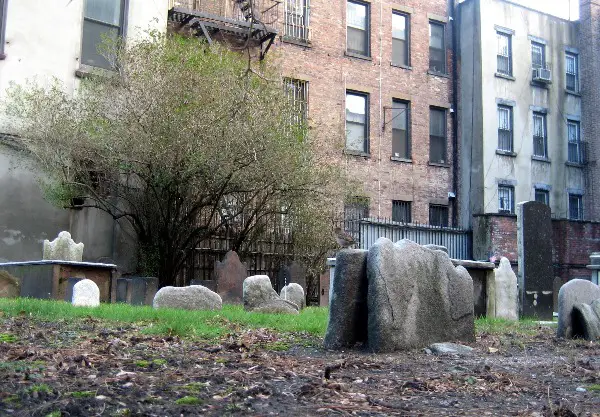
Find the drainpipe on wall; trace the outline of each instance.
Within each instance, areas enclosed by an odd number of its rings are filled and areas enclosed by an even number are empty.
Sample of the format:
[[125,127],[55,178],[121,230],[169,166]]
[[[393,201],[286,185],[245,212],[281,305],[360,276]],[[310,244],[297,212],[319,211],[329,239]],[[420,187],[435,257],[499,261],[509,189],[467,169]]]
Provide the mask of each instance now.
[[456,0],[451,0],[452,44],[452,107],[454,111],[452,114],[452,139],[453,149],[452,184],[452,191],[455,195],[452,205],[452,223],[453,227],[458,227],[458,174],[459,176],[458,157],[458,49],[459,23],[456,11]]

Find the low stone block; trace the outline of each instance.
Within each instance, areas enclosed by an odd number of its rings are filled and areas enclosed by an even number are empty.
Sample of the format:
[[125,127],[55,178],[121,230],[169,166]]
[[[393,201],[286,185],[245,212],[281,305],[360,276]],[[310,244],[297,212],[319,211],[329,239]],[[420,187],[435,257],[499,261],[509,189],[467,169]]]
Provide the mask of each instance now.
[[298,314],[298,308],[295,304],[281,299],[272,287],[271,282],[269,277],[265,275],[258,275],[246,278],[243,283],[243,294],[244,310],[254,312],[265,312]]
[[191,310],[222,310],[222,299],[218,294],[205,287],[196,285],[185,287],[173,287],[169,286],[161,288],[156,294],[153,301],[153,306],[155,309],[162,308],[167,308]]
[[76,282],[73,286],[72,306],[76,306],[97,307],[100,303],[100,291],[97,285],[94,281],[87,279],[83,279],[80,281]]

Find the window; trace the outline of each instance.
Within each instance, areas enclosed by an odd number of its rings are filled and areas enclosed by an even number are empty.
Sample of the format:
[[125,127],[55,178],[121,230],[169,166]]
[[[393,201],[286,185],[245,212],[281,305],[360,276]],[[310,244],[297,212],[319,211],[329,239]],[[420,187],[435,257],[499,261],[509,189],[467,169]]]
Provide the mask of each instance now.
[[532,42],[532,67],[537,68],[546,68],[545,57],[545,45],[540,43]]
[[368,3],[357,2],[353,1],[348,1],[347,6],[347,50],[348,52],[365,56],[370,56],[369,33],[369,7]]
[[407,223],[411,223],[412,220],[411,215],[411,201],[392,200],[392,221],[397,222]]
[[573,92],[579,92],[579,76],[578,59],[578,55],[570,53],[566,53],[566,89]]
[[6,24],[7,6],[8,0],[0,0],[0,59],[4,59],[5,30]]
[[536,188],[534,191],[535,195],[535,201],[543,203],[547,205],[549,205],[549,191],[544,189],[540,189]]
[[349,220],[353,220],[367,218],[369,217],[369,197],[351,197],[345,202],[344,207],[344,219]]
[[511,35],[501,32],[497,32],[497,42],[498,46],[497,57],[497,72],[501,74],[512,76],[512,39]]
[[498,114],[498,149],[501,150],[511,152],[513,151],[513,140],[512,107],[499,105],[497,110]]
[[409,39],[410,21],[408,15],[402,14],[397,12],[393,12],[392,17],[392,64],[402,66],[410,66]]
[[446,110],[432,107],[430,110],[430,162],[439,163],[446,163]]
[[369,120],[368,113],[368,95],[363,93],[353,92],[346,92],[346,149],[352,151],[364,153],[368,153],[368,124]]
[[514,186],[498,185],[498,212],[503,213],[514,214]]
[[577,121],[568,120],[567,123],[568,149],[568,162],[583,164],[583,159],[582,144],[580,140],[580,123]]
[[444,205],[439,205],[431,204],[429,207],[429,224],[433,226],[448,227],[448,206]]
[[284,0],[284,36],[305,41],[309,39],[309,0]]
[[546,123],[546,115],[542,113],[534,112],[533,115],[533,155],[538,157],[547,158],[547,146]]
[[124,22],[127,0],[85,0],[85,5],[83,29],[82,52],[82,56],[81,60],[82,64],[108,69],[112,68],[111,63],[103,56],[98,52],[98,47],[102,42],[103,35],[113,40],[123,35]]
[[569,194],[568,208],[569,212],[569,219],[574,220],[583,220],[583,212],[582,195],[576,194]]
[[286,94],[290,100],[293,108],[295,110],[293,123],[306,123],[308,116],[308,82],[306,81],[288,78],[284,78],[284,87]]
[[429,70],[435,72],[446,74],[446,61],[445,38],[444,32],[445,26],[440,23],[430,22],[429,26],[430,32],[429,57]]
[[392,108],[392,156],[398,158],[411,159],[411,149],[409,127],[410,122],[409,103],[404,101],[394,100]]

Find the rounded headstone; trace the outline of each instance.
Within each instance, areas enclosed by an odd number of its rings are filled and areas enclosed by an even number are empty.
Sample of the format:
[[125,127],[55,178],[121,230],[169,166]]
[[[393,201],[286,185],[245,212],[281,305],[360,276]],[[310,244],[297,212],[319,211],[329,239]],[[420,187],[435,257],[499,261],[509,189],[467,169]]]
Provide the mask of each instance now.
[[73,285],[72,305],[75,306],[98,307],[100,303],[100,293],[99,289],[97,285],[94,281],[88,279],[84,279],[77,282]]
[[197,285],[184,287],[175,287],[169,286],[161,288],[155,295],[153,301],[153,307],[156,309],[163,308],[167,308],[191,310],[222,310],[222,298],[216,293],[203,286]]
[[247,311],[269,313],[281,313],[298,314],[298,308],[294,303],[282,300],[273,288],[269,277],[265,275],[258,275],[246,278],[243,283],[243,295],[244,309]]
[[558,300],[558,322],[557,337],[573,338],[573,324],[572,315],[575,304],[590,304],[595,300],[600,298],[600,287],[590,281],[579,279],[573,279],[562,286],[559,291]]
[[306,308],[306,304],[304,291],[300,284],[295,283],[291,283],[281,289],[280,296],[283,300],[289,301],[293,303],[300,309]]

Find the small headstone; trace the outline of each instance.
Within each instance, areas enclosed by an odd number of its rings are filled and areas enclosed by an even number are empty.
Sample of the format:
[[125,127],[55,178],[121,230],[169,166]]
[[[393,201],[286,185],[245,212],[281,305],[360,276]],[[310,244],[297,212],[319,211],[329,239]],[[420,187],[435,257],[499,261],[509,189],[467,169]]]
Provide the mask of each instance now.
[[427,348],[434,354],[447,354],[462,355],[469,354],[473,352],[473,348],[467,346],[454,343],[434,343]]
[[84,247],[84,243],[75,243],[68,231],[62,231],[54,241],[44,240],[43,245],[43,260],[58,260],[80,262],[82,261],[82,256]]
[[300,285],[296,283],[291,283],[286,286],[281,290],[280,297],[284,300],[289,301],[295,304],[298,308],[300,310],[306,307],[306,301],[304,291]]
[[130,304],[139,306],[145,304],[146,296],[146,282],[145,278],[139,277],[132,277],[129,282],[130,292]]
[[242,303],[242,288],[244,280],[247,276],[247,266],[240,261],[238,254],[234,251],[229,251],[222,262],[216,261],[214,270],[218,293],[221,297],[224,303],[231,304],[238,304]]
[[600,338],[600,298],[589,304],[578,303],[574,306],[572,314],[573,337],[581,337],[589,341],[594,341]]
[[118,278],[117,280],[116,301],[119,302],[123,303],[127,303],[129,302],[128,298],[128,294],[129,284],[130,280],[127,278]]
[[277,286],[280,290],[285,286],[291,283],[296,283],[300,285],[305,292],[306,290],[306,269],[301,263],[297,262],[292,262],[291,264],[282,266],[279,270],[277,276]]
[[153,306],[155,309],[162,308],[167,308],[191,310],[222,310],[222,301],[219,295],[205,287],[196,285],[185,287],[175,287],[169,286],[161,288],[156,294],[153,301]]
[[243,283],[243,292],[244,310],[253,312],[276,313],[298,314],[298,307],[294,303],[282,300],[272,287],[271,282],[269,277],[265,275],[258,275],[246,278]]
[[20,296],[20,283],[18,279],[10,274],[6,271],[0,271],[0,298],[15,298]]
[[73,288],[76,283],[86,278],[76,277],[71,277],[69,278],[68,278],[65,292],[65,296],[64,300],[68,302],[72,302],[73,292]]
[[494,293],[495,297],[495,317],[511,320],[518,320],[518,297],[517,278],[511,266],[510,262],[507,258],[502,257],[498,268],[494,270],[495,289]]
[[368,286],[367,277],[367,251],[358,249],[344,249],[337,252],[333,283],[330,289],[329,308],[329,319],[323,346],[328,349],[339,349],[353,346],[357,343],[367,341],[367,290]]
[[543,320],[552,320],[553,314],[553,284],[552,249],[552,228],[550,207],[544,203],[532,201],[517,204],[517,227],[519,286],[519,298],[521,306],[521,316],[532,317]]
[[572,315],[575,304],[590,304],[595,300],[600,298],[600,287],[589,281],[580,279],[573,279],[562,286],[559,291],[558,300],[558,322],[557,337],[573,338],[573,319]]
[[73,287],[72,305],[75,306],[98,307],[100,303],[100,293],[99,289],[97,285],[94,281],[87,279],[83,279],[83,280],[76,282]]

